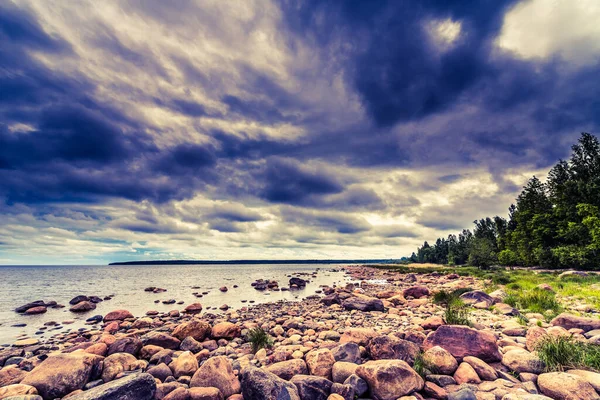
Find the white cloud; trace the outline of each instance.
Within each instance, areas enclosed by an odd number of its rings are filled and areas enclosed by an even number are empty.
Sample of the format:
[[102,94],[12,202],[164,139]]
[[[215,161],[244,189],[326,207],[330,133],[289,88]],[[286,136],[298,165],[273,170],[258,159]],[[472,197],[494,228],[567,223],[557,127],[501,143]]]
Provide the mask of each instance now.
[[502,30],[497,42],[500,48],[514,52],[526,59],[547,58],[559,55],[568,61],[577,64],[587,63],[597,61],[600,54],[600,1],[596,0],[526,0],[517,4],[506,14]]

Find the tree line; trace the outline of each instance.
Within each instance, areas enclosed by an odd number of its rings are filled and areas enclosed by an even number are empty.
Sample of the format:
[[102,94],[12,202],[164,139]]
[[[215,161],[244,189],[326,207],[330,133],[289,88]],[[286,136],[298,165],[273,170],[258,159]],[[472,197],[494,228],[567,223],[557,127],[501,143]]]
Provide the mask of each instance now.
[[546,268],[567,268],[600,269],[600,142],[596,136],[583,132],[577,143],[572,146],[572,154],[569,160],[560,160],[549,172],[547,180],[543,182],[533,175],[508,211],[508,219],[499,216],[483,218],[475,221],[473,231],[467,229],[456,235],[452,234],[445,238],[438,238],[433,246],[426,242],[408,259],[412,262],[458,265],[467,264],[484,268],[494,265],[519,266],[538,266]]

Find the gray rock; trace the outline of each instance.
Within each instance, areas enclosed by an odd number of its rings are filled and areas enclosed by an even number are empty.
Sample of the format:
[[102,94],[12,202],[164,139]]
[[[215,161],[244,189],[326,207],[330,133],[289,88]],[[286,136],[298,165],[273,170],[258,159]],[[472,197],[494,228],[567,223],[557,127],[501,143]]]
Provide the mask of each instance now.
[[339,361],[355,363],[359,363],[361,358],[360,355],[360,348],[358,344],[354,343],[348,342],[335,347],[331,349],[331,351],[336,361]]
[[471,390],[467,388],[463,388],[463,389],[448,394],[448,400],[477,400],[475,393]]
[[156,384],[154,379],[150,374],[142,373],[137,373],[118,380],[112,381],[76,395],[69,397],[72,400],[152,400],[156,391]]
[[441,375],[431,374],[426,376],[426,380],[432,382],[441,387],[444,387],[450,385],[455,385],[457,384],[455,380],[452,376],[445,375]]
[[365,394],[368,390],[368,385],[366,381],[355,374],[354,374],[350,376],[344,381],[344,385],[348,385],[352,386],[356,395],[360,397],[361,396]]
[[241,387],[244,400],[301,400],[297,388],[293,383],[286,381],[267,371],[253,367],[249,367],[243,370],[241,378]]
[[331,391],[332,382],[327,379],[318,376],[300,375],[296,375],[289,381],[296,385],[301,400],[326,400]]

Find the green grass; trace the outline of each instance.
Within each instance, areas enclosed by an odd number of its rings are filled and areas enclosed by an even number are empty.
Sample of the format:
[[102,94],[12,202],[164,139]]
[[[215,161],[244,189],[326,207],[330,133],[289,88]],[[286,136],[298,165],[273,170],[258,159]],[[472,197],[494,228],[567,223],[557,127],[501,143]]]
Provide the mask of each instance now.
[[520,310],[543,314],[550,318],[554,317],[562,311],[562,307],[554,293],[540,289],[535,288],[530,290],[520,290],[512,292],[504,301],[508,304]]
[[433,303],[440,305],[443,304],[443,305],[447,304],[453,300],[458,298],[464,293],[471,291],[473,289],[465,288],[459,288],[449,292],[442,290],[433,294]]
[[556,337],[548,336],[537,345],[536,349],[541,360],[545,363],[547,371],[562,371],[572,369],[583,369],[595,371],[600,371],[600,346],[574,340],[572,337],[560,336]]
[[444,318],[447,324],[452,325],[459,325],[472,326],[472,323],[469,318],[470,314],[470,309],[461,299],[457,298],[453,298],[447,303],[445,311]]
[[526,326],[529,322],[528,318],[520,314],[516,316],[516,318],[517,322],[521,325]]
[[266,331],[259,327],[250,329],[246,337],[246,340],[251,343],[253,353],[255,353],[259,350],[263,348],[271,348],[274,342],[272,338],[268,334]]

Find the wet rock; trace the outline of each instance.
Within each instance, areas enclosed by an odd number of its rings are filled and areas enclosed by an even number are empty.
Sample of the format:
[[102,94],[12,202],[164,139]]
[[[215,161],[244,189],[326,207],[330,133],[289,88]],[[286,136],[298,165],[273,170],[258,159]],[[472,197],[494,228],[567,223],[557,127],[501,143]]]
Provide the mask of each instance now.
[[445,325],[440,327],[435,331],[429,334],[423,344],[423,348],[427,350],[435,346],[439,346],[449,351],[459,362],[466,356],[473,356],[488,362],[500,361],[502,357],[499,351],[494,334],[486,331],[481,331],[468,327],[452,325]]
[[90,301],[90,298],[88,296],[82,295],[78,295],[70,300],[69,303],[71,305],[75,305],[81,302],[86,302]]
[[291,277],[289,281],[289,285],[290,287],[294,285],[295,285],[298,287],[305,287],[307,283],[307,281],[303,279],[295,277]]
[[33,315],[45,313],[47,312],[47,308],[44,306],[36,306],[38,307],[33,307],[26,310],[25,313],[27,315]]
[[16,308],[14,312],[20,313],[24,313],[29,309],[36,307],[44,306],[46,305],[44,301],[40,300],[32,302],[31,302]]
[[286,381],[267,371],[252,367],[248,367],[242,371],[241,378],[241,387],[244,400],[301,400],[297,388],[293,383]]
[[30,372],[20,383],[35,387],[40,395],[45,399],[49,399],[60,398],[71,392],[83,388],[95,371],[98,370],[102,357],[80,352],[51,355],[47,358]]
[[89,301],[82,301],[72,306],[69,310],[72,312],[86,312],[92,310],[96,308],[95,304]]
[[134,316],[127,310],[115,310],[105,315],[103,320],[105,323],[115,321],[122,321],[129,318],[134,318]]
[[305,375],[296,375],[289,381],[297,387],[300,399],[305,400],[327,400],[331,390],[332,382],[324,378],[315,376]]
[[197,314],[201,312],[203,308],[201,303],[194,303],[189,305],[184,309],[185,314],[186,313],[191,314]]
[[156,383],[151,375],[144,373],[139,373],[130,375],[114,381],[96,387],[85,391],[76,395],[68,397],[71,400],[153,400],[156,390]]
[[399,360],[380,360],[378,361],[369,361],[357,368],[356,374],[367,382],[371,393],[375,397],[381,400],[395,400],[410,393],[421,390],[424,385],[424,381],[406,362]]
[[214,387],[218,388],[225,398],[234,394],[239,393],[241,389],[239,380],[233,371],[231,362],[226,356],[217,356],[208,359],[205,363],[200,366],[192,378],[190,383],[190,387]]

